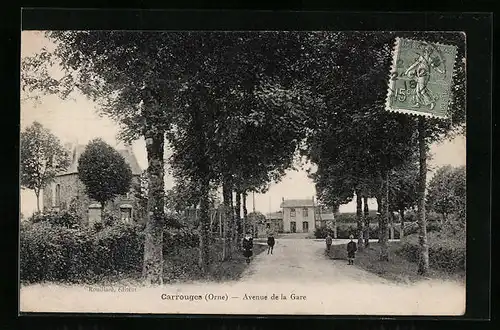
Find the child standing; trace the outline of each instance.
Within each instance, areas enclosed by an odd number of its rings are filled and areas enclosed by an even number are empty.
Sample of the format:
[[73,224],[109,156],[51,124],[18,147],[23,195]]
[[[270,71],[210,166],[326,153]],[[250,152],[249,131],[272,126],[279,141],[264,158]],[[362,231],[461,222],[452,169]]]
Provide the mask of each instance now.
[[353,265],[356,251],[357,251],[357,245],[353,240],[353,235],[350,235],[350,241],[347,245],[348,263],[349,265]]
[[327,252],[329,252],[331,248],[332,242],[333,241],[331,235],[328,233],[325,240],[326,244]]
[[268,249],[267,253],[273,254],[273,248],[275,244],[275,239],[273,233],[270,233],[268,237],[267,243],[268,245]]

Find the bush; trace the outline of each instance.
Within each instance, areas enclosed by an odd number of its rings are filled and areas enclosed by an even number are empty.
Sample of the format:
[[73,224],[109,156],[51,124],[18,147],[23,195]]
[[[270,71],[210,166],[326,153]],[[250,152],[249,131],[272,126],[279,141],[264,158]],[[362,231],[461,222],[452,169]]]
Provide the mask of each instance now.
[[72,229],[53,225],[46,221],[40,221],[29,226],[22,227],[20,233],[20,274],[21,280],[26,282],[57,281],[69,282],[94,281],[108,275],[113,275],[126,272],[141,270],[143,250],[143,241],[142,232],[138,230],[135,225],[121,224],[104,228],[99,232],[89,229]]
[[[416,222],[405,222],[404,227],[404,232],[405,236],[413,235],[414,234],[418,234],[418,223]],[[427,232],[437,232],[441,231],[441,226],[440,222],[436,221],[429,221],[427,224]]]
[[[350,235],[354,235],[356,238],[358,234],[357,229],[357,225],[354,223],[342,223],[337,225],[337,239],[348,239]],[[314,234],[315,238],[320,239],[324,239],[328,233],[328,231],[333,238],[333,230],[330,230],[324,227],[320,227],[315,230]],[[370,239],[379,239],[379,227],[377,223],[370,223],[370,234],[369,232]],[[400,234],[399,225],[394,225],[394,238],[399,240]]]
[[[435,231],[428,234],[429,254],[429,261],[430,267],[442,269],[451,272],[461,271],[465,270],[465,256],[466,252],[465,239],[465,234],[461,235],[446,235],[440,232]],[[418,235],[414,234],[403,238],[402,246],[398,253],[403,256],[408,260],[412,262],[418,262],[419,250]]]
[[94,248],[96,263],[94,270],[95,275],[101,275],[118,274],[128,272],[140,271],[142,267],[143,254],[144,248],[144,239],[143,232],[139,230],[139,227],[133,224],[127,224],[119,222],[111,226],[106,227],[95,234],[94,241]]
[[[119,221],[104,225],[100,223],[96,224],[99,228],[93,227],[75,229],[53,224],[62,222],[53,219],[61,219],[62,215],[44,214],[38,216],[34,222],[22,223],[20,229],[20,272],[21,280],[28,283],[46,281],[79,282],[85,281],[94,282],[106,277],[129,273],[139,272],[142,268],[144,245],[144,227],[137,224],[126,224]],[[177,229],[168,228],[164,229],[164,242],[163,253],[169,258],[183,250],[195,251],[199,244],[199,235],[197,230],[184,226]],[[182,264],[187,264],[187,260],[183,260]]]
[[75,276],[85,276],[90,263],[86,263],[83,257],[90,254],[88,250],[92,245],[87,234],[76,230],[52,225],[46,221],[41,221],[28,227],[23,228],[20,233],[20,272],[21,280],[31,282],[44,281],[65,280]]
[[46,211],[38,213],[34,213],[29,219],[29,222],[34,223],[45,222],[57,226],[68,228],[75,228],[79,226],[80,221],[79,217],[75,211],[69,210],[64,210],[60,211]]
[[112,226],[115,224],[120,223],[120,218],[113,212],[111,212],[105,209],[102,213],[102,224],[103,226],[97,229],[101,229],[104,227]]
[[182,248],[194,248],[199,246],[199,232],[195,229],[191,229],[187,227],[182,227],[178,229],[172,228],[166,228],[164,231],[164,241],[163,250],[165,254],[169,253],[175,248],[181,247]]
[[317,239],[325,239],[328,233],[333,237],[333,231],[328,229],[329,228],[323,227],[319,227],[315,229],[314,233],[314,237]]

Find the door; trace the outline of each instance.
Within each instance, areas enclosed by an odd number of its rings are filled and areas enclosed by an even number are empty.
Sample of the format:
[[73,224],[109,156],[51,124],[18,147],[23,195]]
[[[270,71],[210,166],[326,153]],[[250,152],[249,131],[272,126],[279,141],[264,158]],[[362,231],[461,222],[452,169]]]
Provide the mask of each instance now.
[[290,229],[291,233],[295,233],[296,231],[296,223],[297,222],[294,221],[290,222]]
[[305,220],[302,224],[302,229],[304,233],[308,232],[309,230],[308,226],[308,222],[306,221]]

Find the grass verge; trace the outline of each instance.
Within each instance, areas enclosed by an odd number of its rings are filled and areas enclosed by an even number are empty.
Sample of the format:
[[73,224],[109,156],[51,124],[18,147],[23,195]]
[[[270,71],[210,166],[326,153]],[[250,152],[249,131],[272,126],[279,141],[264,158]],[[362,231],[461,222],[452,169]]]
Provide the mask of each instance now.
[[[165,256],[164,279],[165,283],[180,282],[204,281],[219,282],[238,280],[247,266],[242,251],[235,251],[229,260],[222,261],[222,244],[217,242],[210,247],[210,265],[208,274],[204,275],[198,265],[199,248],[180,248],[171,252]],[[255,256],[266,250],[266,245],[258,243],[254,245],[253,253]]]
[[[401,242],[389,242],[389,261],[379,261],[380,247],[379,242],[373,242],[369,247],[357,252],[354,265],[389,280],[402,283],[414,283],[423,280],[428,279],[451,280],[461,282],[465,282],[465,272],[459,272],[451,273],[438,269],[430,268],[427,276],[418,275],[417,271],[418,267],[417,264],[409,261],[399,254],[398,251],[401,247]],[[335,260],[347,260],[346,244],[340,245],[332,245],[328,258]]]

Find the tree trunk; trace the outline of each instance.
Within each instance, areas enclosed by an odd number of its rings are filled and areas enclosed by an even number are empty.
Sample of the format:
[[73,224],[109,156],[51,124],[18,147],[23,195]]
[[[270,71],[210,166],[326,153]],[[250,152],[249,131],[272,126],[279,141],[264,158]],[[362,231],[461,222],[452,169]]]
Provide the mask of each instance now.
[[242,194],[242,200],[243,214],[242,229],[242,233],[243,235],[246,234],[247,228],[247,220],[248,216],[247,203],[246,205],[247,199],[247,193],[245,190]]
[[382,214],[380,215],[379,230],[380,254],[380,261],[389,261],[388,248],[388,230],[389,216],[389,206],[388,195],[389,191],[388,186],[388,174],[387,172],[383,181],[383,188],[384,196],[381,198],[382,202],[381,201],[382,207],[381,205]]
[[400,239],[403,239],[404,237],[404,221],[405,223],[404,214],[404,209],[400,209],[399,211],[400,217]]
[[231,213],[230,222],[230,227],[231,247],[231,254],[237,249],[237,245],[236,236],[237,233],[236,228],[236,219],[235,212],[234,199],[233,192],[234,190],[232,189],[233,185],[231,183],[230,203],[230,208]]
[[378,236],[378,241],[379,245],[381,243],[380,226],[381,221],[382,217],[382,209],[383,207],[382,202],[382,197],[379,195],[376,196],[377,208],[377,214]]
[[37,212],[40,213],[40,204],[39,202],[40,190],[35,190],[36,199],[37,205]]
[[418,266],[418,273],[425,276],[428,272],[429,266],[429,251],[427,239],[425,204],[426,177],[427,171],[427,166],[426,162],[427,158],[427,147],[425,139],[425,119],[420,116],[418,124],[419,157],[419,178],[417,202],[418,216],[417,220],[419,232],[419,241],[420,251]]
[[147,171],[148,177],[148,203],[147,207],[148,213],[145,231],[144,261],[143,268],[143,275],[144,279],[147,284],[161,285],[163,281],[162,277],[163,271],[163,232],[164,210],[164,136],[163,132],[158,132],[149,136],[145,136],[148,162],[148,167]]
[[241,221],[242,223],[241,214],[241,192],[237,189],[235,189],[236,195],[235,211],[236,223],[236,248],[238,249],[242,240],[242,226]]
[[364,212],[363,211],[364,221],[364,244],[365,248],[369,246],[370,228],[369,208],[368,203],[368,198],[367,196],[363,196]]
[[390,213],[391,219],[389,228],[390,232],[390,236],[389,236],[391,240],[394,240],[395,236],[395,234],[394,227],[396,222],[395,219],[395,213],[391,211]]
[[210,224],[209,205],[210,202],[209,197],[210,183],[207,174],[200,180],[201,196],[200,201],[199,224],[199,265],[203,273],[203,274],[207,274],[209,269],[210,262],[209,251],[209,228]]
[[362,197],[358,191],[356,191],[356,220],[357,224],[358,240],[358,249],[363,249],[364,244],[363,233],[363,229],[362,208]]
[[231,235],[230,224],[232,216],[231,201],[231,194],[232,192],[230,183],[228,178],[226,176],[223,183],[223,207],[224,213],[223,220],[224,218],[223,225],[223,260],[228,260],[231,255]]

